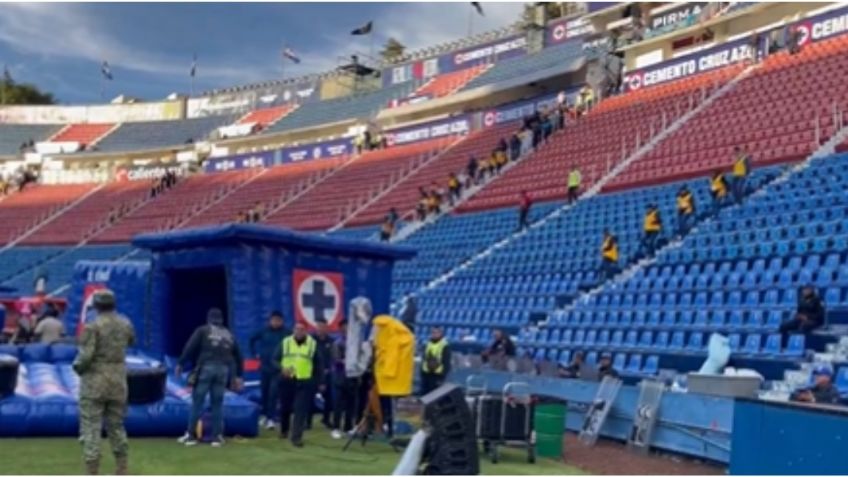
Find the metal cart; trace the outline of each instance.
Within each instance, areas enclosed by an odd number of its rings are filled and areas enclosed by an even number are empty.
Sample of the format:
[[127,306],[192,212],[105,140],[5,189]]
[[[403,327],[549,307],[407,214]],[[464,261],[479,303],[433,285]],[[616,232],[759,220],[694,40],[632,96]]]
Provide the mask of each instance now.
[[527,449],[527,460],[530,464],[535,462],[535,433],[532,426],[533,418],[533,399],[528,384],[520,382],[510,382],[505,385],[500,396],[492,395],[483,395],[477,398],[476,421],[477,437],[482,440],[483,452],[488,455],[492,463],[497,463],[499,459],[499,446],[522,448]]

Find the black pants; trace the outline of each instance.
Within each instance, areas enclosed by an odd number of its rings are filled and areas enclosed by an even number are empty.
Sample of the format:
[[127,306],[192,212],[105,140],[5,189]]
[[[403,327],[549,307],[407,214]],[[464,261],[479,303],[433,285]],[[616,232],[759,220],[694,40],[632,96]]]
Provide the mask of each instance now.
[[420,376],[421,378],[421,395],[423,396],[436,389],[443,384],[445,380],[445,376],[443,374],[427,373],[422,371]]
[[[280,432],[282,436],[290,435],[292,442],[301,442],[303,433],[310,414],[311,405],[314,394],[314,384],[310,381],[300,381],[288,378],[282,378],[280,381]],[[292,423],[292,413],[294,418]]]
[[[331,427],[331,419],[334,408],[332,390],[332,378],[328,375],[324,381],[324,391],[318,393],[321,395],[324,402],[324,407],[320,412],[322,416],[322,424],[329,428]],[[317,407],[316,412],[317,414]]]
[[821,323],[810,321],[803,321],[794,317],[793,319],[785,321],[780,325],[779,330],[781,334],[783,348],[787,347],[790,332],[798,331],[802,334],[806,335],[815,329],[821,327]]
[[529,209],[521,208],[519,211],[519,229],[524,229],[528,227],[529,227],[529,223],[528,218]]
[[569,204],[577,200],[578,198],[579,187],[575,187],[573,186],[568,188],[568,200]]
[[332,421],[332,428],[347,432],[353,428],[357,414],[357,402],[359,401],[358,390],[359,381],[354,378],[344,378],[337,381],[334,388],[335,394]]

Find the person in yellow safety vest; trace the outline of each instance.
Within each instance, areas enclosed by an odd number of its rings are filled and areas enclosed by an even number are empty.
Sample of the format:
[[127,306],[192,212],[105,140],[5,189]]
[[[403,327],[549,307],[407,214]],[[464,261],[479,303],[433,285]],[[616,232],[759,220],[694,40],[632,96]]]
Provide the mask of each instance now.
[[442,329],[438,327],[434,327],[431,331],[430,340],[427,342],[422,360],[421,377],[421,394],[424,395],[441,386],[444,382],[446,377],[450,371],[451,357],[451,350],[446,338],[444,338]]
[[656,204],[650,204],[647,209],[644,218],[644,236],[642,246],[643,257],[652,256],[655,251],[657,245],[657,241],[662,230],[662,221],[660,216],[660,212]]
[[507,156],[505,150],[498,149],[494,153],[494,159],[496,170],[499,174],[501,170],[508,162]]
[[315,339],[308,335],[305,323],[299,322],[294,325],[293,334],[283,339],[274,356],[274,363],[278,363],[281,375],[279,393],[281,413],[280,426],[280,436],[284,439],[289,437],[289,432],[291,428],[291,442],[296,447],[303,447],[302,437],[311,413],[312,402],[317,390],[321,392],[324,384],[318,382],[317,377],[323,376],[323,365],[320,353],[316,353],[317,345]]
[[717,214],[722,205],[724,204],[727,193],[727,184],[723,174],[720,170],[714,171],[714,173],[710,181],[710,191],[713,198],[713,213]]
[[611,279],[618,270],[619,251],[616,237],[608,230],[605,230],[601,250],[602,259],[601,270],[603,276],[607,279]]
[[568,178],[568,200],[569,204],[577,200],[582,181],[582,176],[580,170],[576,167],[572,167],[569,173]]
[[448,178],[448,190],[449,202],[452,207],[456,200],[460,199],[461,191],[461,183],[456,174],[451,172]]
[[746,148],[740,148],[738,145],[734,150],[734,160],[732,172],[733,178],[733,183],[732,183],[734,198],[737,203],[741,203],[745,193],[746,181],[750,166],[750,156]]
[[679,191],[676,198],[678,219],[678,234],[681,236],[685,235],[692,226],[695,218],[695,204],[693,195],[686,185],[683,185]]

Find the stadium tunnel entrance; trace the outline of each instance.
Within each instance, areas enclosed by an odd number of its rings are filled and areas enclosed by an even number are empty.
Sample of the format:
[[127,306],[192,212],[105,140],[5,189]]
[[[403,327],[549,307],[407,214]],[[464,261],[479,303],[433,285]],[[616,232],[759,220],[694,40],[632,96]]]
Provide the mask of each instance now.
[[205,267],[181,269],[171,269],[166,271],[167,279],[170,289],[168,294],[169,302],[166,307],[166,314],[162,324],[165,340],[165,355],[178,356],[196,328],[205,324],[208,310],[212,308],[219,308],[224,314],[225,324],[229,326],[228,280],[226,267],[222,266]]

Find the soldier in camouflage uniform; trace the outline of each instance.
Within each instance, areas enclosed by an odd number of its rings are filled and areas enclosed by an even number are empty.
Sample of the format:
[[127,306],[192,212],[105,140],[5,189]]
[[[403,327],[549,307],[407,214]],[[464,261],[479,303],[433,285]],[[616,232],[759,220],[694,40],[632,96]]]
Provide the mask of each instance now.
[[116,462],[116,474],[123,475],[127,473],[128,443],[123,423],[127,406],[127,380],[125,362],[125,349],[134,343],[134,331],[128,320],[115,312],[115,295],[110,290],[102,290],[95,293],[92,303],[98,315],[95,320],[84,327],[80,340],[79,351],[72,367],[80,377],[79,408],[81,437],[87,474],[97,474],[99,470],[101,430],[105,419],[105,427]]

